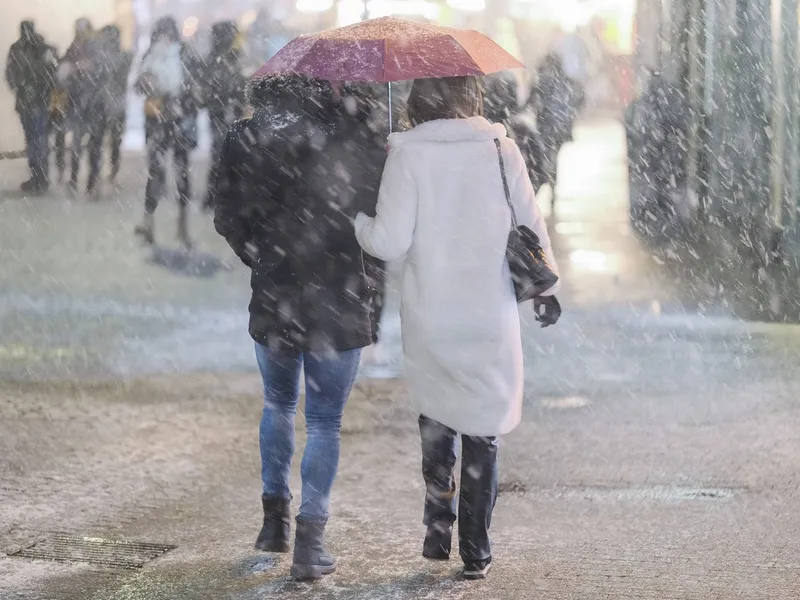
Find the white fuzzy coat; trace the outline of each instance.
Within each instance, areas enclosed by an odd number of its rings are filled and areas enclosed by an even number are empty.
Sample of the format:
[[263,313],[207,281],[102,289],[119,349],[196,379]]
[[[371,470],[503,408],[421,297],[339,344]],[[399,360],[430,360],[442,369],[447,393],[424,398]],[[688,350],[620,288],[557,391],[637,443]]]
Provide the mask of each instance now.
[[388,261],[403,259],[402,302],[401,311],[405,372],[413,402],[421,413],[463,434],[479,436],[503,435],[514,429],[521,420],[524,376],[519,315],[505,253],[510,226],[510,213],[504,195],[494,138],[500,139],[511,195],[520,225],[527,225],[538,235],[549,257],[553,257],[550,240],[519,148],[507,137],[503,125],[489,123],[483,116],[466,119],[432,121],[389,137],[390,150],[381,185],[375,219],[359,213],[355,223],[357,239],[367,253]]

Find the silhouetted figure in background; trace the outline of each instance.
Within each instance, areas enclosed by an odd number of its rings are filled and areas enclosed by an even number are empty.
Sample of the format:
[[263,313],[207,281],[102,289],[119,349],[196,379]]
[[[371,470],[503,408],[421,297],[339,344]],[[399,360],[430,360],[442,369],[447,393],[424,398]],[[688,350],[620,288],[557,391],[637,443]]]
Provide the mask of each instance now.
[[255,20],[248,29],[246,37],[246,55],[245,59],[247,76],[251,76],[284,45],[294,37],[286,31],[280,21],[266,8],[259,8]]
[[24,193],[39,194],[46,192],[49,186],[49,151],[48,140],[49,118],[48,114],[50,98],[54,88],[57,63],[56,53],[35,30],[33,21],[22,21],[20,28],[20,39],[11,46],[8,56],[6,70],[6,81],[16,97],[16,109],[20,116],[24,133],[30,173],[30,179],[22,184],[21,188]]
[[187,50],[181,40],[176,22],[171,17],[165,17],[156,22],[153,30],[150,47],[143,58],[136,84],[137,90],[145,96],[146,137],[148,168],[148,179],[145,194],[145,214],[142,222],[134,231],[151,245],[155,242],[154,213],[166,190],[167,155],[171,151],[173,155],[175,176],[177,180],[179,209],[177,236],[180,243],[186,249],[191,247],[188,229],[188,206],[191,196],[189,172],[189,152],[196,146],[196,120],[197,104],[192,73],[192,61]]
[[691,113],[691,109],[682,91],[659,72],[654,72],[642,96],[632,103],[626,113],[626,124],[631,202],[631,216],[635,226],[643,230],[649,225],[655,225],[660,228],[666,223],[675,219],[677,206],[686,200],[686,160]]
[[49,132],[53,139],[53,148],[55,155],[55,163],[57,175],[57,181],[62,184],[66,168],[66,145],[67,123],[69,100],[69,96],[66,90],[56,82],[56,86],[51,95],[49,110],[50,125]]
[[491,122],[502,123],[506,126],[509,136],[514,139],[523,155],[535,193],[548,181],[545,165],[546,161],[542,140],[537,128],[536,115],[528,104],[520,108],[518,98],[518,79],[508,71],[484,77],[484,115]]
[[538,129],[541,134],[545,153],[545,171],[547,180],[553,191],[553,204],[555,204],[556,192],[558,156],[563,145],[572,139],[572,131],[575,121],[584,101],[584,93],[582,87],[565,73],[559,56],[555,54],[548,54],[537,71],[537,79],[532,89],[528,103],[533,107],[537,116]]
[[118,27],[111,25],[103,28],[100,33],[100,46],[99,67],[103,72],[104,89],[102,95],[103,128],[104,134],[96,140],[100,146],[96,151],[102,156],[102,145],[107,133],[110,150],[110,158],[111,166],[110,181],[114,183],[119,173],[121,157],[121,147],[125,129],[128,80],[132,61],[132,55],[122,50],[121,45],[120,31]]
[[[77,193],[81,156],[83,152],[83,142],[86,137],[92,138],[102,134],[102,120],[97,118],[99,92],[102,85],[102,73],[96,68],[99,50],[96,43],[96,36],[92,24],[87,18],[77,19],[75,26],[75,38],[62,59],[58,68],[58,79],[60,86],[67,92],[68,102],[66,124],[67,133],[71,134],[70,149],[70,172],[69,189],[72,194]],[[93,185],[90,184],[88,191],[93,193]]]
[[246,103],[245,92],[245,83],[239,59],[239,50],[236,46],[238,30],[234,22],[224,21],[213,25],[211,32],[211,50],[205,61],[203,72],[203,101],[208,111],[212,137],[212,147],[207,189],[204,205],[205,209],[213,209],[215,201],[215,188],[221,149],[226,135],[232,124],[243,116]]

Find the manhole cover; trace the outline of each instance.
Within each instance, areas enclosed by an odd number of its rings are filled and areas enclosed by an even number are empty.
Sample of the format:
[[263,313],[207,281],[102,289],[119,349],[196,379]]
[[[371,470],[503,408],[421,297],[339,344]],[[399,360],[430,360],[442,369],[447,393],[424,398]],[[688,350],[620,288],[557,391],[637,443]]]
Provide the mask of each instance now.
[[83,562],[103,566],[133,569],[141,568],[144,564],[177,547],[173,545],[142,542],[119,541],[88,537],[80,537],[63,534],[55,534],[26,548],[10,553],[13,557],[57,561],[62,562]]

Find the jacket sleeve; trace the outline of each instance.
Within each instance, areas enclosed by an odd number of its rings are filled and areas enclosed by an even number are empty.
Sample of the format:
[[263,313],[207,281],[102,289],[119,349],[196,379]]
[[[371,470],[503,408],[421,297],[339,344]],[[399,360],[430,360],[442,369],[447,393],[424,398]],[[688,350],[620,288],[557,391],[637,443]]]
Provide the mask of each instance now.
[[386,161],[380,186],[375,218],[371,218],[363,213],[358,214],[355,221],[355,230],[358,241],[365,252],[381,260],[390,261],[398,260],[406,254],[411,245],[416,224],[417,208],[417,188],[403,150],[391,150]]
[[21,85],[20,68],[18,52],[16,48],[13,45],[10,50],[7,58],[5,75],[7,83],[12,91],[16,92]]
[[[559,270],[554,256],[551,242],[544,217],[537,203],[532,183],[528,174],[524,159],[517,145],[512,140],[508,139],[503,143],[503,157],[506,164],[510,178],[510,187],[511,199],[515,208],[518,224],[528,226],[538,237],[552,269],[559,275]],[[554,286],[545,292],[544,296],[554,295],[560,289],[560,280]]]
[[221,150],[220,160],[215,187],[216,191],[214,223],[216,231],[225,238],[232,249],[245,265],[252,266],[252,257],[246,245],[251,240],[250,221],[247,212],[246,199],[241,198],[240,189],[239,174],[234,163],[232,148],[238,127],[234,126],[228,133]]

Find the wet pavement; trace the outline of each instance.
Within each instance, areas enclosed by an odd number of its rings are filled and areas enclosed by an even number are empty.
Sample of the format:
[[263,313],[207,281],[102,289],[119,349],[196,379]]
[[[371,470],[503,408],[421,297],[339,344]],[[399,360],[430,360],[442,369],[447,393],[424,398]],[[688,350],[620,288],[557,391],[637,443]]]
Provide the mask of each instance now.
[[[551,225],[564,281],[564,318],[558,326],[544,331],[525,313],[526,421],[504,441],[500,497],[493,525],[495,565],[488,581],[471,585],[456,579],[457,564],[428,564],[419,555],[422,537],[418,439],[402,380],[361,378],[344,419],[341,472],[335,488],[329,541],[340,563],[338,572],[314,587],[289,580],[287,559],[250,550],[259,525],[257,427],[260,399],[246,326],[247,274],[213,233],[207,216],[194,215],[198,255],[175,254],[173,205],[159,209],[159,252],[143,249],[130,234],[140,210],[141,159],[129,156],[123,190],[96,203],[60,197],[25,200],[8,193],[0,200],[0,550],[11,552],[60,531],[76,535],[174,544],[179,546],[138,571],[0,557],[0,599],[95,600],[324,598],[352,600],[646,598],[659,599],[796,598],[800,588],[797,487],[800,327],[741,322],[719,309],[701,311],[628,227],[623,132],[613,120],[583,123],[562,156],[562,177]],[[372,350],[364,374],[386,377],[398,374],[400,328],[390,308],[380,348]],[[0,161],[0,188],[11,188],[22,175],[17,161]]]
[[[25,199],[13,192],[0,197],[0,376],[36,379],[80,378],[140,373],[225,369],[249,366],[251,357],[246,331],[247,274],[213,229],[210,215],[194,211],[191,224],[198,248],[188,256],[179,249],[176,239],[176,202],[166,201],[157,212],[157,249],[145,247],[131,234],[143,211],[143,158],[134,155],[127,160],[119,190],[106,188],[104,197],[96,202],[82,196],[72,200],[59,190],[46,197]],[[11,189],[25,176],[20,161],[0,161],[0,189]],[[193,173],[197,190],[201,190],[204,166],[201,162]]]

